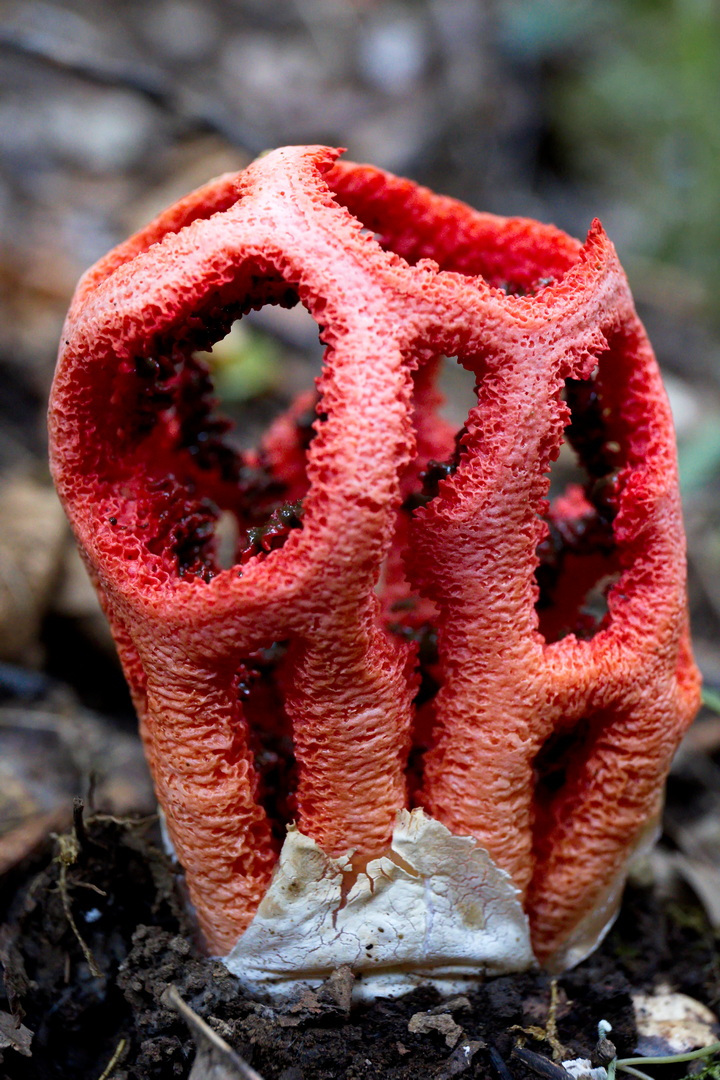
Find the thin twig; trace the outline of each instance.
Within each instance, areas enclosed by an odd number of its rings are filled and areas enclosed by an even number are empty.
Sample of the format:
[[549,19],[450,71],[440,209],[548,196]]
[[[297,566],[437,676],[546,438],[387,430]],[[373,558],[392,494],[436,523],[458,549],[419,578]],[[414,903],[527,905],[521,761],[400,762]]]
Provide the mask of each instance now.
[[143,816],[135,817],[120,817],[106,813],[95,813],[89,820],[93,823],[109,823],[130,828],[136,828],[156,823],[158,819],[157,813],[148,814]]
[[79,931],[72,912],[67,882],[67,867],[76,864],[79,852],[79,843],[74,828],[71,833],[57,837],[59,848],[59,852],[56,858],[60,865],[58,885],[65,914],[69,924],[79,944],[89,968],[90,972],[94,977],[103,978],[103,972],[99,969],[89,948]]
[[262,1076],[230,1047],[183,999],[175,986],[171,984],[162,995],[162,1003],[166,1003],[176,1010],[188,1026],[199,1050],[203,1042],[207,1044],[219,1054],[224,1061],[233,1066],[239,1076],[244,1080],[263,1080]]
[[79,944],[89,968],[91,975],[98,978],[104,977],[95,960],[89,947],[80,934],[72,912],[67,885],[67,865],[61,861],[59,879],[59,887],[64,911],[69,924]]
[[565,1055],[565,1049],[560,1042],[558,1037],[557,1020],[557,1011],[559,998],[558,993],[558,980],[553,978],[550,985],[550,1003],[546,1025],[546,1039],[552,1049],[554,1061],[560,1061]]
[[220,104],[209,100],[198,92],[178,87],[165,73],[153,68],[113,61],[85,55],[75,43],[59,42],[55,40],[51,44],[41,35],[7,29],[0,31],[0,48],[26,58],[33,59],[62,72],[101,86],[115,87],[132,91],[173,115],[191,129],[200,129],[220,135],[233,145],[245,150],[253,157],[267,147],[267,141]]
[[87,838],[83,816],[84,814],[84,802],[82,798],[76,796],[73,800],[73,807],[72,811],[73,821],[73,826],[78,844],[81,850],[87,848]]
[[78,923],[74,921],[67,884],[67,867],[66,863],[60,863],[60,876],[59,883],[60,895],[63,901],[63,908],[73,934],[77,937],[78,943],[92,975],[96,978],[104,978],[103,972],[98,968],[93,955],[78,928]]
[[108,893],[93,883],[81,881],[77,881],[73,883],[75,888],[84,888],[92,891],[104,898],[107,898]]
[[99,1080],[109,1080],[115,1068],[119,1063],[123,1055],[127,1045],[126,1039],[122,1038],[118,1044],[114,1053],[108,1064],[98,1079]]

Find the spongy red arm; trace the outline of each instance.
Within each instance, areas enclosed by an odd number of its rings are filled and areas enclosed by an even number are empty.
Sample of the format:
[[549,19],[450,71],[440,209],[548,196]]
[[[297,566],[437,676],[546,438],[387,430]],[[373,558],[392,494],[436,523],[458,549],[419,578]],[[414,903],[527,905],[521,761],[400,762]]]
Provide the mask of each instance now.
[[[260,650],[288,642],[293,663],[285,708],[294,726],[299,826],[334,851],[378,852],[388,841],[397,810],[403,806],[413,683],[404,677],[409,649],[383,629],[373,591],[392,537],[402,471],[413,450],[408,405],[412,385],[399,342],[402,335],[382,277],[386,264],[345,209],[333,201],[322,178],[335,155],[324,148],[291,148],[262,159],[241,177],[222,178],[169,211],[85,275],[66,323],[50,412],[53,469],[60,492],[105,602],[133,685],[160,803],[209,944],[223,950],[244,930],[260,898],[277,854],[259,798],[251,745],[238,703],[237,670]],[[201,336],[261,302],[292,302],[297,293],[322,326],[328,346],[322,392],[327,417],[309,449],[303,523],[282,548],[222,572],[214,563],[212,533],[217,501],[234,511],[233,482],[242,483],[242,467],[216,439],[213,417],[201,399],[193,410],[192,387],[204,394],[203,378],[193,353]],[[277,480],[286,483],[287,448],[277,445]]]
[[[417,304],[428,312],[417,345],[456,356],[478,376],[478,407],[470,412],[460,458],[429,503],[414,512],[405,559],[414,591],[436,604],[442,686],[434,700],[434,738],[426,756],[421,802],[456,833],[473,833],[529,893],[527,902],[538,956],[563,966],[593,937],[585,920],[608,918],[607,882],[617,883],[629,856],[657,812],[672,752],[698,707],[698,678],[686,640],[684,550],[671,419],[654,360],[612,248],[597,226],[583,251],[545,227],[481,215],[374,169],[336,164],[330,178],[340,197],[387,245],[410,261],[433,258],[443,270],[482,275],[486,281],[520,293],[519,297],[473,290],[456,277],[426,274]],[[569,555],[560,588],[566,605],[557,627],[573,617],[571,594],[605,574],[615,582],[609,594],[609,612],[591,641],[544,639],[538,631],[536,570],[549,467],[559,448],[570,412],[559,396],[567,378],[593,381],[600,425],[578,449],[592,477],[608,484],[606,539],[590,558]],[[542,626],[554,626],[551,608]]]

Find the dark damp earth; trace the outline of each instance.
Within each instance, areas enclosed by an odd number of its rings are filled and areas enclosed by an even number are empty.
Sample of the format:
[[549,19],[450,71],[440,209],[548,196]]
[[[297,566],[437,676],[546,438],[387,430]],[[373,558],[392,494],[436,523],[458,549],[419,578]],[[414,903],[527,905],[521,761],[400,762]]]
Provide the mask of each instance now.
[[[619,919],[600,949],[576,969],[558,978],[555,990],[549,975],[536,973],[489,979],[472,992],[442,1001],[433,989],[420,989],[402,998],[349,1009],[350,974],[341,970],[318,991],[306,991],[281,1008],[248,997],[218,961],[203,957],[196,947],[175,872],[161,851],[153,820],[84,816],[76,806],[74,826],[19,867],[4,890],[0,953],[5,969],[3,1008],[32,1033],[32,1057],[6,1048],[1,1076],[14,1080],[94,1080],[109,1074],[117,1080],[172,1080],[188,1077],[197,1053],[197,1042],[166,996],[173,985],[185,1003],[265,1080],[334,1080],[355,1078],[482,1077],[521,1080],[560,1077],[559,1059],[595,1056],[598,1020],[608,1020],[619,1056],[632,1056],[637,1041],[631,993],[664,983],[716,1009],[720,1003],[720,952],[702,911],[689,891],[661,897],[657,889],[636,883],[628,889]],[[687,1075],[687,1065],[663,1071],[668,1080]],[[244,1076],[226,1061],[218,1077]]]

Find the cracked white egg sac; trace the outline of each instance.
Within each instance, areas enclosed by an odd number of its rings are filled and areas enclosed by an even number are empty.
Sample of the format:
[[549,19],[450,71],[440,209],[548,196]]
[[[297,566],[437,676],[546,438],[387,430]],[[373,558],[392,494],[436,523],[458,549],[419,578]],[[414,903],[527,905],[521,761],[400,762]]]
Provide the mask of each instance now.
[[356,867],[350,853],[335,858],[328,855],[310,838],[290,827],[269,888],[248,928],[222,962],[250,991],[274,998],[286,996],[301,984],[317,986],[341,965],[349,965],[355,974],[354,1000],[402,994],[418,985],[432,983],[443,993],[455,993],[469,987],[482,976],[521,972],[537,965],[531,949],[528,921],[513,881],[472,838],[455,836],[444,826],[418,810],[399,812],[389,851]]

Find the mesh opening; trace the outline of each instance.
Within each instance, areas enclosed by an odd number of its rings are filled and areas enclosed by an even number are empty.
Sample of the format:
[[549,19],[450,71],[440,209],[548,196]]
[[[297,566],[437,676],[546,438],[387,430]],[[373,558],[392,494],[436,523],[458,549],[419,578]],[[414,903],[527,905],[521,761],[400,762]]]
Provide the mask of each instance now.
[[291,722],[285,710],[282,688],[281,668],[288,649],[287,642],[277,642],[270,647],[256,652],[239,666],[237,680],[238,694],[248,731],[250,748],[253,754],[257,783],[256,798],[267,814],[278,850],[285,838],[288,826],[297,816],[296,792],[297,775]]
[[612,438],[610,409],[604,401],[599,365],[588,380],[566,379],[563,396],[570,413],[561,453],[550,474],[550,507],[544,518],[548,533],[537,549],[538,565],[535,575],[538,589],[537,609],[540,631],[549,644],[570,634],[588,640],[607,625],[609,620],[608,594],[620,576],[621,569],[613,531],[618,495],[618,468],[621,446]]
[[[217,296],[201,311],[152,343],[153,347],[126,366],[118,382],[117,395],[135,402],[123,410],[133,428],[123,433],[128,451],[113,467],[122,471],[124,502],[108,516],[127,551],[142,547],[161,562],[168,574],[194,575],[207,582],[219,572],[279,548],[293,529],[302,528],[302,501],[307,489],[305,459],[319,419],[314,379],[320,368],[319,328],[292,290],[272,278],[258,283],[257,292],[240,300]],[[275,306],[263,308],[261,292]]]

